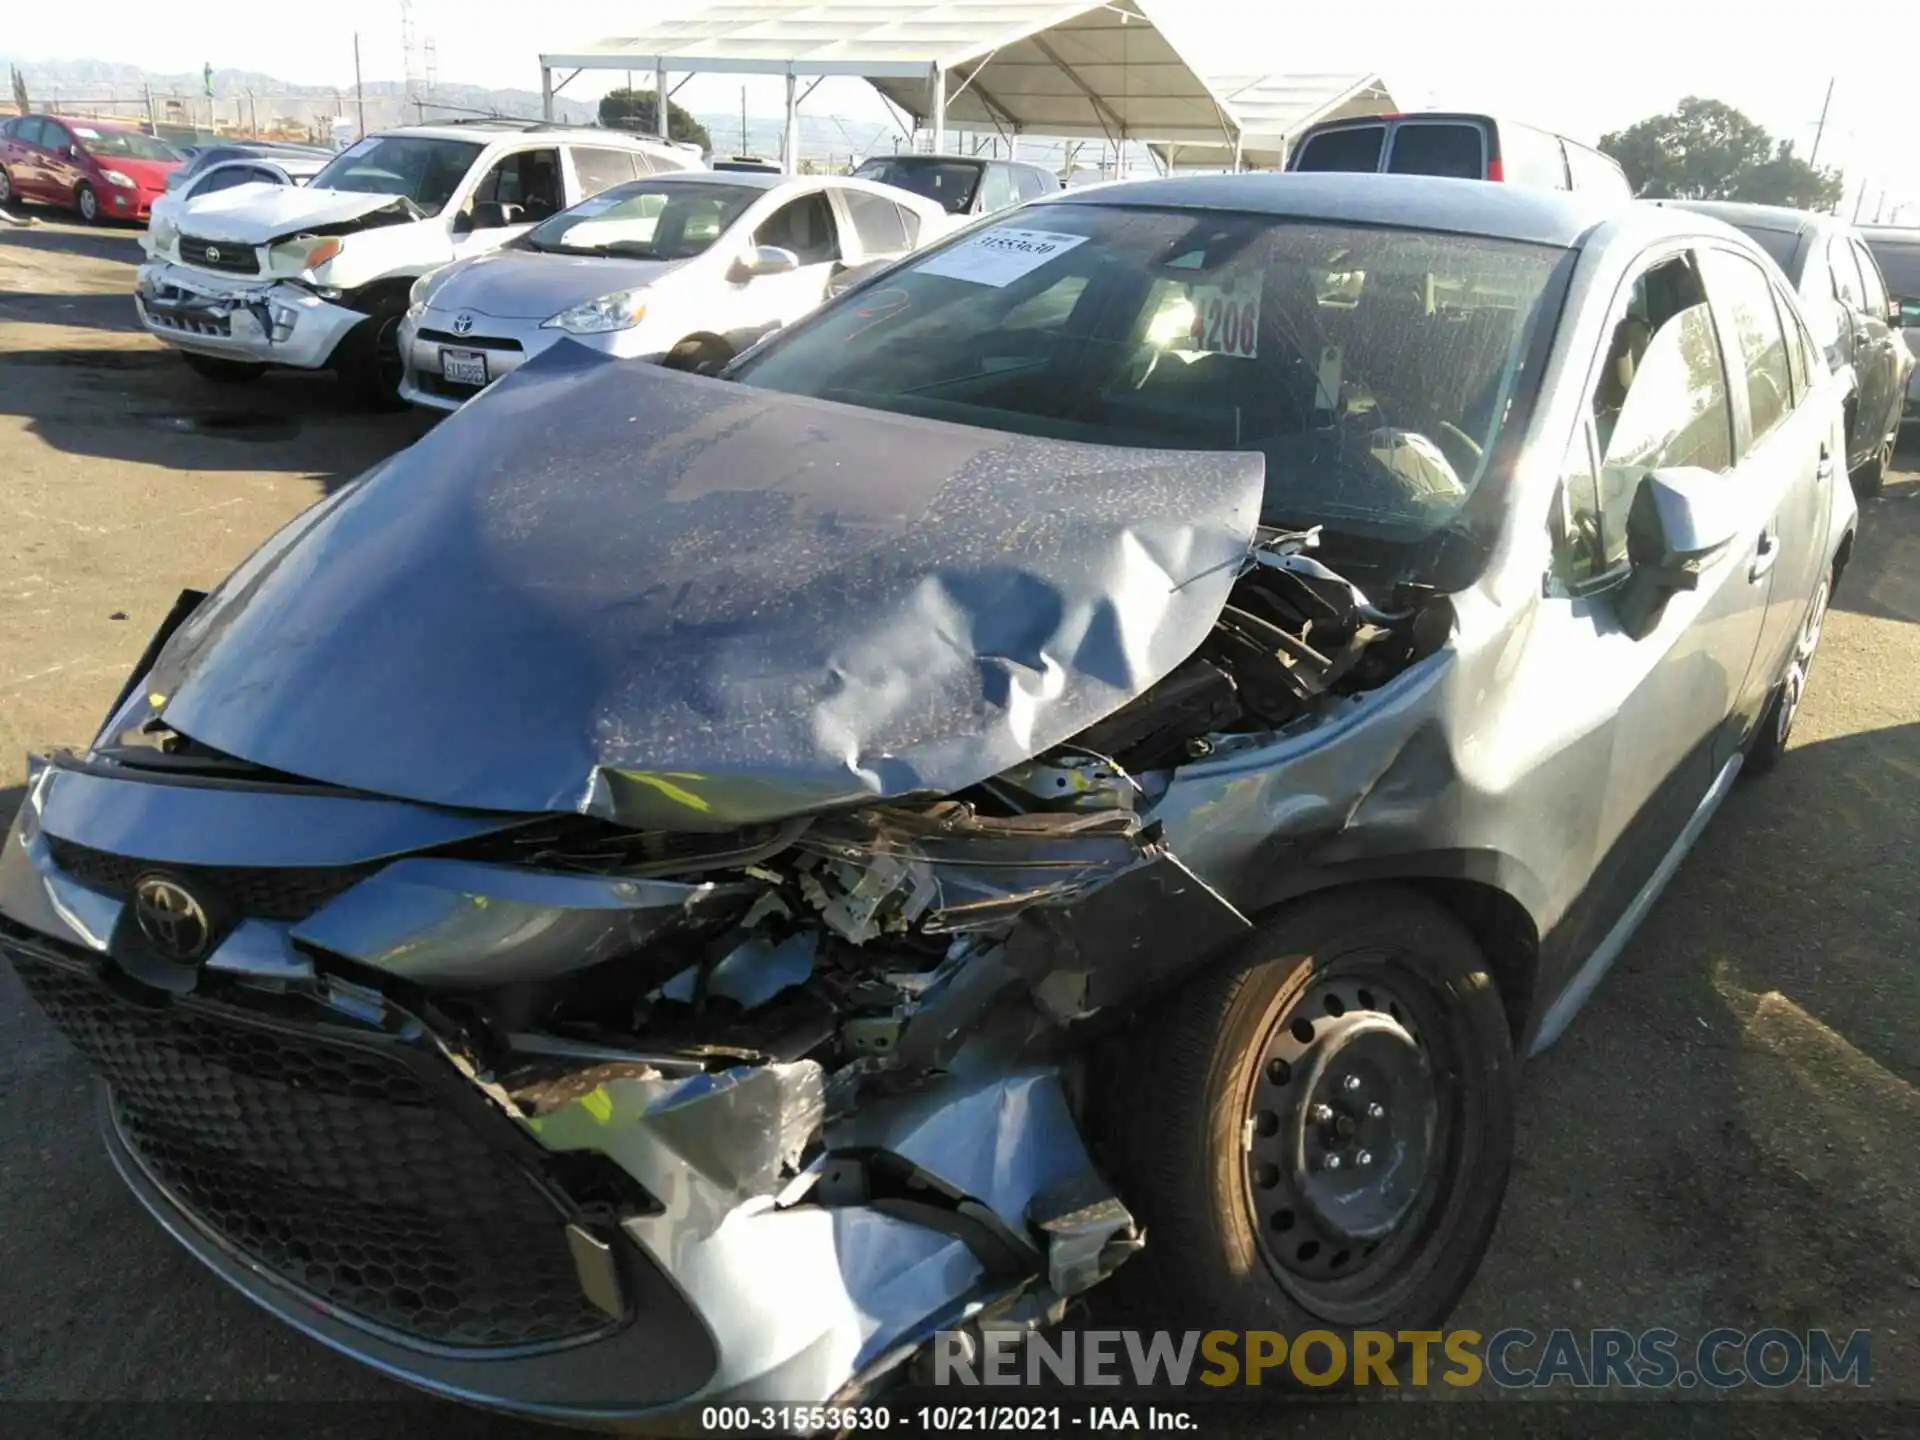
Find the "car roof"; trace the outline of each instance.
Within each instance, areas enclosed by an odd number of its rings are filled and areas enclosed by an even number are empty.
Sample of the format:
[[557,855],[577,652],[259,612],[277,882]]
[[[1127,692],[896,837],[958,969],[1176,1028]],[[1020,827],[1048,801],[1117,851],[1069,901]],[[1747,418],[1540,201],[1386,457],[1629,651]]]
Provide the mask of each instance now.
[[1651,203],[1712,216],[1743,230],[1761,229],[1793,234],[1798,234],[1841,225],[1835,218],[1786,207],[1744,202],[1700,200],[1661,199]]
[[1361,225],[1394,226],[1572,247],[1595,226],[1620,211],[1624,202],[1587,192],[1565,192],[1476,180],[1353,172],[1296,172],[1199,176],[1120,182],[1082,189],[1069,189],[1030,202],[1037,206],[1159,207],[1249,213]]
[[1920,227],[1912,227],[1877,224],[1868,224],[1856,227],[1861,235],[1871,246],[1874,242],[1910,245],[1920,245]]
[[416,136],[426,138],[476,141],[483,144],[510,137],[524,137],[530,140],[569,143],[617,144],[635,148],[679,148],[677,143],[618,129],[530,122],[508,118],[495,119],[482,118],[459,123],[398,126],[375,131],[366,138],[393,136]]

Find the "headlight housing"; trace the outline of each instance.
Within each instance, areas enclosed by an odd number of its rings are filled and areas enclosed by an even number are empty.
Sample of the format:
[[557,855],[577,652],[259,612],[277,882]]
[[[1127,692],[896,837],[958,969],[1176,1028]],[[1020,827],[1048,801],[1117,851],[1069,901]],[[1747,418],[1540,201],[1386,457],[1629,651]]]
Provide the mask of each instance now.
[[339,254],[343,247],[343,241],[338,237],[301,236],[272,246],[268,252],[271,268],[303,272],[317,269]]
[[122,172],[111,169],[102,169],[101,174],[103,179],[108,183],[117,187],[131,189],[136,187],[136,182]]
[[542,323],[542,328],[557,328],[576,335],[608,333],[629,329],[638,324],[646,315],[645,286],[608,294],[576,305],[551,317]]

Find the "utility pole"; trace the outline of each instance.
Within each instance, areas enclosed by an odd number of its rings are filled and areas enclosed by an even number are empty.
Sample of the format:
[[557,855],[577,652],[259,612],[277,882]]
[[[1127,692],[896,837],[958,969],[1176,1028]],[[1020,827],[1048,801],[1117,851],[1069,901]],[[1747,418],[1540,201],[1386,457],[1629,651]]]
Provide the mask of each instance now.
[[1816,130],[1816,135],[1809,156],[1808,162],[1810,167],[1816,163],[1827,118],[1836,77],[1830,78]]
[[364,139],[366,134],[365,105],[361,69],[359,37],[355,31],[354,42],[355,84],[357,108],[357,139]]

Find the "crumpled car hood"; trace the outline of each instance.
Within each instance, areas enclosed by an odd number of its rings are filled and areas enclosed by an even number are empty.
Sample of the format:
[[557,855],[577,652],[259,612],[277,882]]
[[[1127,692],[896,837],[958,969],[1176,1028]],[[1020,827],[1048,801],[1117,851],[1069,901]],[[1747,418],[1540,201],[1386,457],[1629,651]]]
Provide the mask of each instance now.
[[514,811],[580,811],[647,828],[720,829],[881,797],[952,793],[1058,744],[1151,686],[1204,640],[1253,541],[1265,467],[1259,455],[1134,450],[1030,438],[767,392],[605,357],[568,341],[522,369],[418,443],[303,515],[240,568],[169,640],[143,690],[171,726],[207,746],[292,775],[426,803]]
[[183,207],[178,222],[185,231],[199,237],[250,244],[263,244],[307,227],[346,223],[397,203],[396,196],[295,186],[251,184],[192,199]]

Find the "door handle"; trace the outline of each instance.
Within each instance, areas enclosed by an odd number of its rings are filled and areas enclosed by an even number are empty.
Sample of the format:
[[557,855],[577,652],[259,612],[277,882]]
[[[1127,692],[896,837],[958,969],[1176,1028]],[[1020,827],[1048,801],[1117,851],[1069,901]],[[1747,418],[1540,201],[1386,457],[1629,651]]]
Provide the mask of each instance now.
[[1835,468],[1830,446],[1825,443],[1821,443],[1819,460],[1815,473],[1816,480],[1825,481],[1832,478]]
[[1757,583],[1768,575],[1778,560],[1781,548],[1776,527],[1770,527],[1761,533],[1749,574],[1750,581]]

